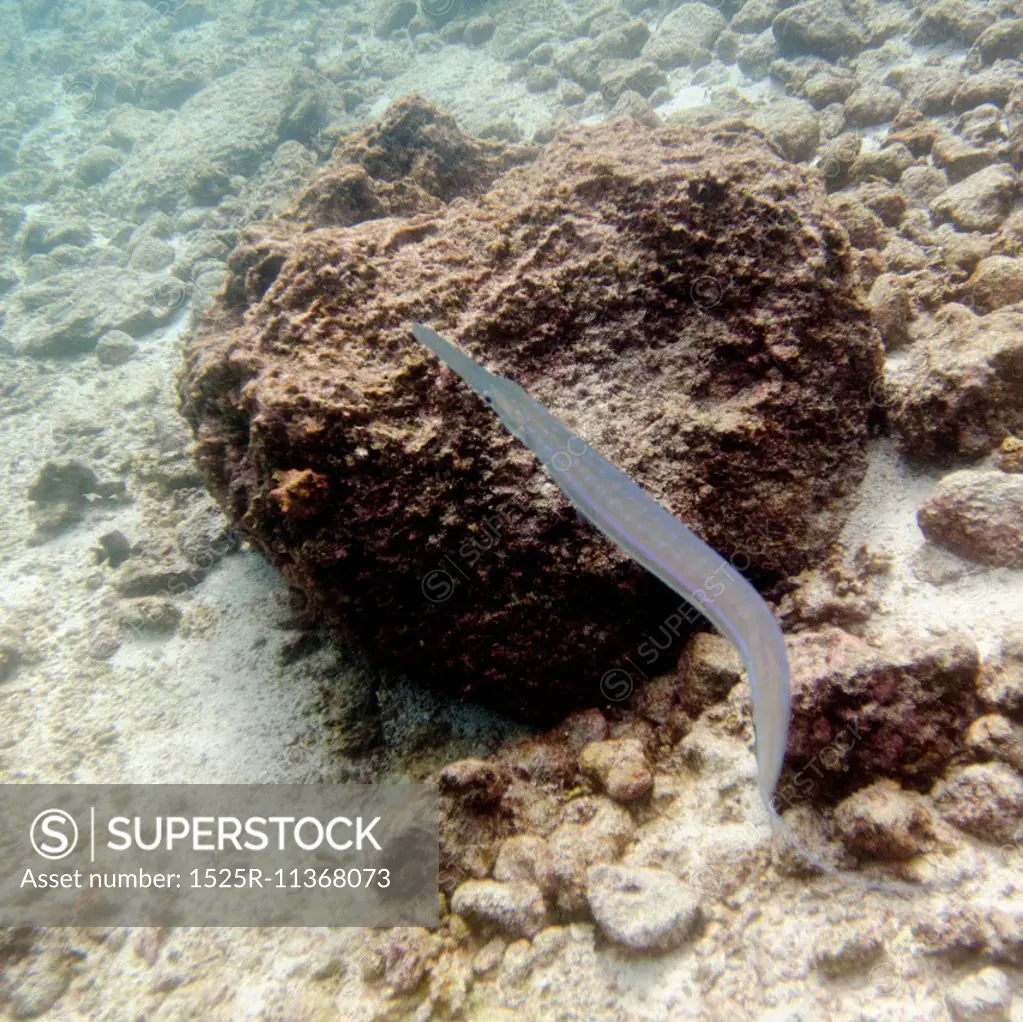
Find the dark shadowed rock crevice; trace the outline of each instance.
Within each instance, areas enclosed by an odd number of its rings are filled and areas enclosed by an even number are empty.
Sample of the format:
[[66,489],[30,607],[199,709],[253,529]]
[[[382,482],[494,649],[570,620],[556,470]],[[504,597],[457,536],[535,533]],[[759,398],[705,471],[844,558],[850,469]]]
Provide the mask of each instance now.
[[472,141],[419,99],[398,103],[380,125],[342,144],[335,161],[279,221],[251,228],[233,256],[222,300],[188,344],[181,384],[184,412],[196,431],[198,463],[230,516],[282,571],[316,616],[346,630],[384,660],[444,688],[528,718],[549,720],[572,705],[601,702],[600,677],[666,619],[680,602],[582,520],[533,459],[464,384],[410,339],[410,321],[425,320],[492,370],[512,378],[719,550],[766,581],[814,565],[835,537],[864,468],[872,385],[880,373],[880,344],[855,286],[846,235],[824,209],[822,191],[751,129],[648,129],[625,120],[566,133],[522,167],[523,151]]

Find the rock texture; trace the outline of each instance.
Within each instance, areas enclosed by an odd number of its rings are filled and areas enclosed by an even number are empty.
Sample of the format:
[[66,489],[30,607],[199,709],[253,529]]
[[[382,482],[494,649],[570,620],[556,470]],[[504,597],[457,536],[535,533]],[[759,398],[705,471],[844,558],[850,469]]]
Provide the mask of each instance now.
[[787,768],[778,789],[777,799],[780,809],[809,796],[830,798],[880,778],[898,778],[911,785],[919,785],[937,776],[963,748],[967,731],[977,712],[976,684],[979,664],[977,647],[965,638],[916,635],[894,636],[879,649],[835,627],[818,632],[797,635],[788,644],[793,690],[792,720],[789,735]]
[[456,377],[410,339],[410,321],[425,320],[495,371],[511,377],[723,553],[746,553],[761,579],[799,570],[819,557],[839,528],[846,499],[863,473],[872,381],[879,375],[880,344],[854,284],[846,235],[823,209],[823,194],[749,129],[648,129],[623,120],[562,135],[535,162],[498,176],[500,168],[524,159],[523,151],[476,143],[421,100],[399,102],[378,126],[343,143],[331,168],[312,183],[289,216],[251,232],[234,254],[219,305],[188,345],[180,392],[206,478],[230,516],[281,570],[315,616],[349,630],[380,656],[435,684],[527,718],[552,719],[568,705],[600,701],[599,678],[679,602],[578,517],[531,456]]
[[964,470],[943,477],[935,491],[920,509],[917,516],[921,529],[928,538],[960,555],[992,566],[1023,567],[1023,476],[996,471],[980,471]]
[[890,415],[909,454],[933,458],[982,456],[997,447],[1007,434],[1023,431],[1023,306],[1008,306],[981,317],[962,305],[953,303],[943,306],[931,320],[924,323],[904,365],[889,375]]

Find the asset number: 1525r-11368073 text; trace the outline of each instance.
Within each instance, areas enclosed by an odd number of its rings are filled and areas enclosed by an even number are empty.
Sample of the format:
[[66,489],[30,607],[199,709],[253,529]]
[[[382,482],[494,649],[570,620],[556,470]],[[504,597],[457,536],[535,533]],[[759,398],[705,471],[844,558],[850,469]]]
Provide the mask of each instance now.
[[352,868],[318,869],[312,868],[284,870],[280,869],[265,873],[262,869],[252,867],[220,868],[211,867],[204,870],[194,869],[188,873],[191,888],[299,889],[333,889],[372,887],[386,888],[391,885],[390,871],[386,868]]

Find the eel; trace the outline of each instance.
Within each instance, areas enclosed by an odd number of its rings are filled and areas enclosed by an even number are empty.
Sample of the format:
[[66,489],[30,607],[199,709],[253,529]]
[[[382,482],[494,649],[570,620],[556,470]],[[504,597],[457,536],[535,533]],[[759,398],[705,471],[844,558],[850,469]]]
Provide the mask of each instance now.
[[633,480],[568,429],[512,380],[493,374],[427,326],[415,322],[413,329],[414,338],[454,371],[485,401],[512,435],[529,447],[581,515],[634,560],[703,614],[740,652],[752,692],[759,794],[776,833],[783,828],[773,801],[786,749],[791,712],[789,669],[783,635],[770,608],[752,585],[733,566],[660,505]]

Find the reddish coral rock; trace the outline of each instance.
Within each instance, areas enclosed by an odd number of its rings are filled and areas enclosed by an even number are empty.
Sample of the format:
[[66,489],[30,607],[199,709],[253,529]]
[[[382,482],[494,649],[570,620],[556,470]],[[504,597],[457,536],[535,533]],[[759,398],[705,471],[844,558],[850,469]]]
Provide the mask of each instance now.
[[583,521],[526,451],[463,383],[411,339],[410,321],[423,319],[495,371],[513,378],[725,555],[736,554],[763,581],[813,565],[834,538],[864,466],[872,383],[880,372],[880,342],[855,287],[846,235],[824,207],[824,193],[751,129],[646,128],[625,120],[563,133],[529,164],[525,150],[475,142],[420,99],[398,103],[379,126],[347,140],[285,218],[250,230],[229,261],[230,276],[214,310],[188,343],[181,385],[184,411],[196,431],[198,463],[231,519],[275,563],[317,616],[356,637],[379,658],[435,685],[527,718],[551,721],[573,706],[599,704],[601,676],[676,613],[679,600]]
[[808,796],[836,797],[884,776],[920,786],[940,773],[965,746],[967,730],[977,714],[978,648],[961,636],[903,635],[891,638],[879,649],[835,627],[795,636],[788,644],[793,683],[793,713],[788,745],[787,773],[778,787],[777,800],[781,808]]

